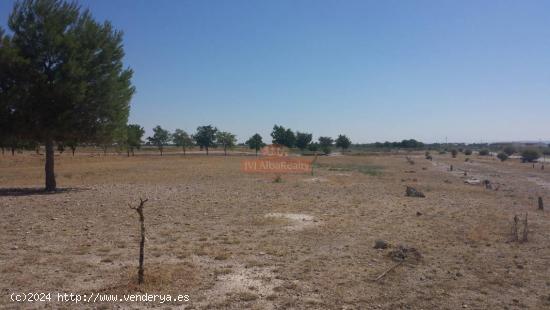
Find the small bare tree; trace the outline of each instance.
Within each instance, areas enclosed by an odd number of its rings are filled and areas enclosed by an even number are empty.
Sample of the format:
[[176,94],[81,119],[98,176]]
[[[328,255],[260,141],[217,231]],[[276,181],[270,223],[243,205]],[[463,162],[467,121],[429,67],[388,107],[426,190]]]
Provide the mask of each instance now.
[[142,284],[144,281],[144,254],[145,236],[145,232],[144,217],[143,210],[144,204],[149,200],[147,199],[143,200],[141,197],[139,206],[133,208],[131,204],[128,204],[130,208],[134,210],[138,213],[141,226],[141,233],[140,248],[139,259],[138,280],[138,284]]
[[523,232],[521,242],[527,242],[528,240],[528,226],[527,213],[525,213],[525,216],[523,222]]

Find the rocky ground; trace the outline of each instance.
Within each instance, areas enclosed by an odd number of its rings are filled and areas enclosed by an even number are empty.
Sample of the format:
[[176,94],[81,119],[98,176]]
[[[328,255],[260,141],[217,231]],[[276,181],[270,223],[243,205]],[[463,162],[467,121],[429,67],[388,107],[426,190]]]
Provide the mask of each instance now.
[[[0,308],[75,308],[82,305],[56,302],[15,303],[10,300],[12,292],[72,292],[76,294],[126,294],[138,292],[189,295],[190,301],[164,304],[149,302],[87,303],[86,308],[129,308],[242,309],[541,309],[550,307],[550,211],[537,211],[537,200],[540,195],[550,208],[550,171],[513,161],[501,163],[497,160],[473,156],[465,163],[465,156],[435,155],[433,161],[425,160],[423,154],[409,154],[412,164],[400,155],[322,157],[313,175],[283,175],[279,183],[273,175],[245,174],[240,171],[241,156],[172,155],[168,156],[145,155],[128,158],[121,156],[89,156],[84,154],[56,156],[59,193],[45,194],[35,189],[43,183],[43,157],[36,155],[0,156],[0,211]],[[145,207],[146,234],[145,265],[145,285],[136,284],[139,231],[138,214],[127,206],[138,204],[140,196],[150,198]],[[421,191],[426,198],[404,196],[407,185]],[[518,218],[519,241],[513,241],[512,225],[515,214]],[[521,242],[525,213],[528,219],[527,241]],[[376,239],[384,241],[385,245],[374,248]],[[478,179],[480,184],[465,184],[469,179]],[[490,180],[489,189],[482,183]]]

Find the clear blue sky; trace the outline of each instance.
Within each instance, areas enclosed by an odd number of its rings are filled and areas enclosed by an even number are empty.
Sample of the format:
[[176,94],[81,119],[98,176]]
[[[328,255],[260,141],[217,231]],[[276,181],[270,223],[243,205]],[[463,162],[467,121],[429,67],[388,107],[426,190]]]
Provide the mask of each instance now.
[[[550,140],[550,1],[351,1],[295,0],[235,1],[180,1],[94,0],[79,2],[99,20],[108,20],[125,33],[126,64],[135,70],[134,83],[138,91],[132,101],[130,122],[139,123],[150,133],[153,126],[159,124],[171,130],[180,128],[193,132],[198,125],[211,124],[236,134],[241,142],[258,131],[267,141],[273,124],[313,133],[315,137],[345,133],[356,143],[416,138],[426,142],[459,141]],[[14,1],[0,1],[0,25],[4,27]]]

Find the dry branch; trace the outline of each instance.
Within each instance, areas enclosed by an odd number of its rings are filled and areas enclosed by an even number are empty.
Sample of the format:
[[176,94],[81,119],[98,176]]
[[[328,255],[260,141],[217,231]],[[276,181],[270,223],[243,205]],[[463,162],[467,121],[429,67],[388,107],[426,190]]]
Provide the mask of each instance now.
[[145,232],[144,217],[143,210],[144,204],[149,200],[147,199],[143,200],[141,197],[139,206],[135,207],[133,207],[129,203],[129,207],[134,210],[138,213],[141,227],[140,251],[139,256],[138,282],[138,284],[142,284],[144,281],[144,252],[145,236]]
[[391,271],[403,263],[405,261],[401,261],[391,267],[381,274],[375,279],[374,280],[375,282],[383,278],[384,277]]

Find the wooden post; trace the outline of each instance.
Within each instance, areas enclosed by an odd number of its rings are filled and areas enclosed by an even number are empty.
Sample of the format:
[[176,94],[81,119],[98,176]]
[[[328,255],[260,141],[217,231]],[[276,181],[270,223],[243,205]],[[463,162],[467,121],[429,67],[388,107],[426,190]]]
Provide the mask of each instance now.
[[538,197],[538,209],[540,210],[544,210],[543,201],[542,197]]

